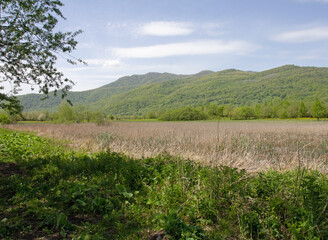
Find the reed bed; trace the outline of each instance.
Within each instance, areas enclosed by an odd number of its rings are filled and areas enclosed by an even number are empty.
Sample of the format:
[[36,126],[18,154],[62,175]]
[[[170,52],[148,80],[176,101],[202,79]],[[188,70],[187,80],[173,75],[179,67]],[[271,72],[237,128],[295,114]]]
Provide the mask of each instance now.
[[124,153],[131,157],[138,158],[151,157],[161,154],[169,154],[184,159],[188,158],[211,166],[225,165],[255,172],[265,171],[271,169],[283,171],[299,168],[305,168],[317,170],[328,174],[328,123],[320,121],[232,121],[211,122],[110,122],[102,126],[91,123],[73,124],[18,124],[5,126],[11,129],[33,131],[41,135],[66,140],[73,147],[92,152],[109,149],[111,151]]

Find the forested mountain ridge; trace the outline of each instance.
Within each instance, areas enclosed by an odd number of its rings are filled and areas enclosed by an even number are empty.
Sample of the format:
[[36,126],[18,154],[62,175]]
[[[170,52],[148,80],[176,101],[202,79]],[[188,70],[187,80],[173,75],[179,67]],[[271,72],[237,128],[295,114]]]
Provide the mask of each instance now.
[[[317,98],[327,102],[328,100],[328,68],[306,67],[300,67],[292,65],[287,65],[261,72],[255,72],[243,71],[232,69],[216,72],[205,71],[198,74],[190,75],[178,75],[167,73],[150,73],[143,75],[135,75],[118,79],[117,81],[96,89],[82,92],[70,92],[68,98],[76,105],[84,105],[107,113],[116,114],[127,115],[144,113],[149,111],[173,108],[179,108],[187,106],[195,106],[204,105],[208,103],[214,103],[220,105],[230,104],[239,105],[251,105],[275,98],[298,100],[312,101]],[[40,95],[32,95],[30,94],[19,97],[26,110],[49,109],[49,102],[54,107],[60,103],[61,99],[50,97],[50,99],[40,102]]]
[[[179,79],[188,77],[190,75],[179,75],[168,73],[157,73],[152,72],[142,75],[137,75],[127,76],[120,78],[114,82],[105,85],[96,89],[89,90],[80,92],[69,92],[67,98],[75,105],[89,105],[103,98],[107,98],[113,95],[128,91],[134,89],[143,85],[164,81],[172,79]],[[19,96],[21,103],[24,107],[24,111],[37,110],[53,110],[60,104],[62,100],[60,97],[56,97],[50,94],[48,99],[40,100],[46,96],[38,94],[27,94],[25,95]],[[212,73],[211,71],[206,71],[195,74],[200,76]],[[92,108],[97,108],[97,106],[93,106]]]

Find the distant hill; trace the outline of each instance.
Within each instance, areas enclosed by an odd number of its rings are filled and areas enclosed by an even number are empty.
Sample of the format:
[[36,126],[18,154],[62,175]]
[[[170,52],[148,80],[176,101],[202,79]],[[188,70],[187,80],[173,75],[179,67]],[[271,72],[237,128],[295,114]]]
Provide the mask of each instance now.
[[[189,75],[179,75],[167,73],[148,73],[143,75],[137,75],[127,76],[120,78],[116,81],[96,89],[79,92],[69,92],[67,98],[75,105],[93,105],[93,103],[105,98],[108,98],[116,94],[119,94],[140,87],[140,86],[159,82],[174,79],[179,79],[187,77]],[[36,94],[25,94],[27,95],[18,96],[23,106],[25,111],[40,110],[54,110],[61,102],[60,94],[56,97],[50,94],[47,100],[40,100],[44,98],[44,95]],[[96,105],[91,108],[98,108]]]
[[[78,92],[70,92],[68,98],[76,105],[82,105],[108,113],[126,115],[143,113],[148,111],[172,108],[178,108],[186,106],[196,106],[203,105],[207,103],[245,105],[260,103],[276,97],[284,99],[312,101],[318,98],[324,101],[328,101],[328,68],[306,67],[300,67],[292,65],[287,65],[261,72],[251,72],[232,69],[217,72],[205,71],[192,75],[179,75],[168,73],[148,73],[144,75],[135,75],[121,78],[114,82],[93,90]],[[21,103],[26,111],[46,109],[49,110],[56,108],[61,101],[60,97],[56,98],[52,96],[48,100],[40,101],[42,95],[34,94],[20,96]]]

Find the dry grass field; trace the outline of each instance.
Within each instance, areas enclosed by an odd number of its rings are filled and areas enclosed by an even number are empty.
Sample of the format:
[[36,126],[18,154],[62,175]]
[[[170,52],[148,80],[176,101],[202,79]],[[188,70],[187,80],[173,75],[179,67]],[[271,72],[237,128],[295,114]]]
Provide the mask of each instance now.
[[159,154],[170,154],[184,159],[188,158],[210,165],[226,165],[239,168],[244,168],[251,172],[256,172],[271,169],[284,171],[300,167],[315,169],[327,173],[328,155],[328,123],[321,121],[240,121],[224,122],[111,122],[103,126],[98,126],[92,123],[74,124],[22,124],[8,125],[6,128],[33,131],[40,135],[67,140],[72,147],[92,151],[109,149],[116,152],[121,152],[136,158],[155,156]]

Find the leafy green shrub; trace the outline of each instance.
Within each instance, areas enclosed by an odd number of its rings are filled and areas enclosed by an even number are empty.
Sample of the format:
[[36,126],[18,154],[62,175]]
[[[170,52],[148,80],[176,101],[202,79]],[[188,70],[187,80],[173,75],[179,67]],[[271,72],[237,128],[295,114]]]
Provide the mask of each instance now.
[[67,122],[73,122],[74,120],[74,112],[72,106],[66,101],[62,101],[58,108],[58,110],[56,118],[57,121],[62,123]]
[[255,113],[253,108],[249,106],[243,106],[239,108],[239,113],[238,113],[240,118],[247,120],[248,120],[252,117],[254,117]]
[[98,112],[94,114],[94,119],[96,124],[99,126],[105,125],[105,114],[101,113],[102,112]]
[[320,100],[316,99],[312,106],[311,111],[312,116],[318,120],[320,119],[318,118],[322,118],[327,117],[327,110],[325,106],[324,106]]
[[11,121],[8,115],[4,113],[1,113],[0,111],[0,124],[10,124],[11,122]]
[[199,110],[194,108],[186,107],[186,108],[174,110],[169,110],[162,114],[159,118],[160,120],[169,121],[187,121],[204,120],[208,119],[208,115],[202,111]]
[[168,215],[162,214],[157,215],[154,219],[153,221],[158,222],[162,229],[164,229],[166,236],[170,239],[192,240],[196,240],[207,239],[205,231],[199,226],[195,225],[188,224],[181,220],[181,219],[178,215],[178,210],[176,207],[175,209],[171,209],[169,214]]
[[219,106],[215,104],[210,103],[205,105],[205,109],[208,115],[211,116],[219,117],[223,117],[224,107],[225,106]]
[[257,212],[253,211],[249,212],[247,212],[241,216],[241,226],[242,230],[247,237],[251,239],[261,239],[260,236],[261,225],[259,216]]

